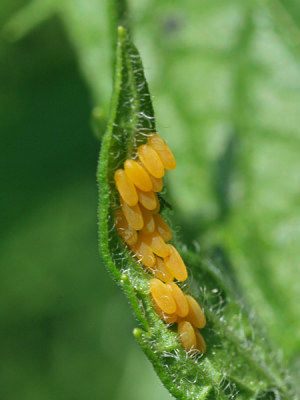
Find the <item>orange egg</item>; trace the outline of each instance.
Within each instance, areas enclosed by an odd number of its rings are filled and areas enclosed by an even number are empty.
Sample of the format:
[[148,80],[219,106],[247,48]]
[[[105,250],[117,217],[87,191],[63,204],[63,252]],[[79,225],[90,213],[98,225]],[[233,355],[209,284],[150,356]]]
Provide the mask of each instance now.
[[163,177],[165,172],[163,164],[159,156],[153,147],[146,145],[142,145],[138,147],[138,155],[140,160],[146,169],[156,178],[161,178]]
[[173,276],[162,259],[158,257],[155,256],[155,264],[151,267],[148,268],[148,270],[152,273],[155,278],[159,279],[164,282],[170,282],[174,280],[174,278]]
[[125,202],[121,196],[120,197],[120,203],[125,217],[128,223],[132,228],[136,230],[140,230],[142,229],[144,224],[142,214],[138,204],[134,206],[130,206]]
[[150,280],[150,292],[158,306],[160,307],[163,312],[170,314],[174,313],[176,309],[176,305],[171,293],[170,289],[162,282],[159,280],[155,278],[154,278]]
[[166,283],[168,287],[169,286],[172,292],[172,294],[176,304],[176,314],[180,317],[186,317],[188,314],[189,310],[189,306],[186,298],[184,294],[177,284],[173,282]]
[[[158,192],[162,190],[163,184],[162,178],[156,178],[151,174],[148,172],[147,172],[149,176],[152,183],[152,189],[154,192]],[[139,158],[135,161],[146,171],[146,169],[142,163]]]
[[150,210],[152,214],[156,214],[159,213],[160,209],[160,203],[158,198],[156,194],[157,193],[155,193],[157,204],[156,202],[156,206],[155,209],[151,210]]
[[115,213],[115,220],[117,229],[120,235],[123,239],[128,245],[133,245],[137,242],[138,236],[136,230],[133,229],[128,223],[121,209],[117,209]]
[[126,203],[130,206],[134,206],[136,205],[138,201],[138,197],[135,186],[134,185],[126,173],[123,169],[119,169],[115,172],[114,177],[114,179],[118,190],[121,196]]
[[185,295],[187,301],[189,306],[189,312],[185,319],[191,323],[196,327],[201,329],[205,327],[206,325],[206,319],[204,314],[200,306],[194,298],[188,295]]
[[136,191],[137,191],[138,199],[139,203],[143,205],[146,209],[150,210],[154,210],[157,206],[158,201],[156,193],[151,190],[151,191],[146,192],[141,190],[137,188]]
[[154,306],[156,311],[159,316],[164,322],[169,323],[169,324],[174,323],[177,321],[177,317],[176,313],[169,314],[164,312],[163,311],[157,304],[153,299]]
[[162,162],[164,167],[168,170],[172,170],[176,168],[176,162],[174,157],[171,151],[164,141],[156,134],[151,134],[148,139],[148,145],[149,145],[154,148],[155,152],[156,151],[160,158]]
[[126,174],[127,174],[135,186],[144,191],[149,191],[153,189],[152,181],[150,177],[148,172],[137,162],[129,159],[125,161],[124,166]]
[[207,348],[206,343],[202,335],[197,328],[196,330],[195,328],[195,332],[197,344],[197,349],[203,354],[205,353]]
[[184,281],[187,279],[188,275],[186,267],[181,257],[178,252],[172,245],[168,244],[167,245],[169,249],[170,253],[166,258],[165,256],[164,260],[167,266],[171,272],[178,281]]
[[144,223],[144,225],[142,229],[143,232],[147,234],[154,232],[155,228],[155,224],[153,216],[153,214],[148,210],[140,204],[139,205],[142,215]]
[[155,178],[153,175],[149,174],[152,184],[152,190],[155,192],[159,192],[161,191],[163,187],[163,183],[162,178]]
[[182,346],[186,351],[195,350],[197,346],[196,334],[195,333],[193,326],[187,321],[181,321],[178,325],[178,329],[179,339]]
[[131,248],[136,257],[147,267],[152,267],[155,263],[155,257],[153,253],[149,247],[144,243],[140,237],[139,236],[137,241]]
[[160,214],[154,214],[153,216],[155,224],[155,230],[158,232],[165,242],[170,241],[172,237],[172,233],[167,223],[162,217]]
[[143,232],[141,232],[140,235],[142,239],[151,249],[154,253],[160,257],[167,257],[169,253],[169,249],[168,247],[161,237],[157,232],[153,232],[148,234],[146,234]]

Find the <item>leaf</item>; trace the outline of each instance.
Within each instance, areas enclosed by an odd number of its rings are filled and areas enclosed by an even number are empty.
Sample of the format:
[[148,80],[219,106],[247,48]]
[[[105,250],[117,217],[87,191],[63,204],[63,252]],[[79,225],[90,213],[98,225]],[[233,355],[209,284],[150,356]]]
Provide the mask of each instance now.
[[168,185],[177,224],[181,226],[180,234],[191,242],[196,241],[210,252],[215,248],[224,255],[248,303],[252,305],[276,346],[282,348],[285,356],[293,361],[300,350],[300,293],[299,289],[300,273],[300,203],[299,199],[300,143],[299,129],[300,119],[300,105],[299,9],[295,0],[248,2],[215,0],[211,1],[185,2],[175,0],[160,7],[147,2],[141,11],[137,1],[132,10],[135,20],[136,41],[144,46],[141,48],[148,79],[155,97],[156,121],[165,139],[170,141],[180,169],[168,176]]
[[[180,222],[182,236],[225,255],[226,263],[236,273],[236,278],[247,301],[256,307],[256,311],[276,345],[282,347],[286,356],[293,360],[300,348],[299,331],[299,243],[299,103],[299,10],[296,0],[254,2],[224,1],[220,0],[192,2],[174,1],[170,2],[134,1],[130,3],[135,23],[136,40],[141,43],[147,76],[155,96],[157,123],[166,139],[171,141],[180,168],[168,177],[169,196],[176,212],[173,218]],[[80,68],[97,105],[101,102],[101,115],[106,116],[106,104],[111,88],[109,67],[110,59],[107,40],[107,20],[104,2],[99,0],[72,1],[63,0],[55,11],[62,19],[65,30],[74,48]],[[36,0],[27,12],[22,12],[12,25],[21,34],[46,17],[45,7],[57,1]],[[230,143],[233,138],[235,147],[234,158],[229,163],[230,175],[221,161],[228,159]],[[227,218],[218,218],[223,213]]]
[[[293,361],[300,350],[300,308],[295,306],[299,301],[300,260],[299,199],[299,106],[300,102],[299,89],[299,32],[300,20],[297,0],[275,0],[256,2],[225,1],[219,0],[192,2],[175,1],[170,2],[134,1],[130,2],[137,40],[142,43],[143,56],[155,100],[157,121],[166,140],[172,140],[174,153],[181,166],[180,173],[176,171],[168,177],[168,184],[176,213],[175,217],[182,228],[181,233],[209,248],[221,248],[248,302],[254,306],[259,317],[264,323],[273,342],[282,348],[286,357]],[[107,17],[105,1],[99,0],[46,0],[34,0],[7,25],[17,38],[54,12],[60,16],[77,56],[77,62],[88,85],[101,117],[98,137],[102,135],[111,88]],[[227,172],[222,161],[233,138],[236,152]],[[226,175],[221,187],[220,165]],[[226,210],[226,218],[219,218]]]
[[156,131],[151,98],[144,75],[141,59],[124,28],[120,27],[118,33],[114,87],[107,130],[102,142],[98,173],[100,193],[99,220],[101,253],[112,276],[123,289],[142,328],[135,328],[134,334],[164,384],[174,397],[180,399],[259,399],[293,399],[293,393],[281,365],[254,319],[237,298],[234,286],[212,262],[205,259],[201,253],[194,253],[183,248],[175,243],[187,265],[189,272],[189,278],[182,290],[193,295],[204,309],[208,323],[206,328],[202,331],[207,344],[207,353],[203,356],[192,356],[187,354],[179,344],[175,326],[168,326],[162,322],[156,313],[149,294],[149,282],[151,275],[147,273],[132,255],[120,237],[115,227],[114,218],[114,210],[119,208],[118,195],[113,178],[115,170],[121,167],[126,159],[134,156],[138,145],[146,141],[148,132]]
[[112,81],[111,76],[111,59],[110,42],[106,40],[109,35],[109,25],[107,15],[107,5],[105,1],[95,1],[52,0],[32,0],[13,15],[5,25],[3,29],[6,36],[13,40],[17,40],[21,38],[37,27],[41,23],[55,15],[59,16],[65,28],[68,38],[73,44],[78,64],[82,74],[88,85],[93,104],[97,106],[98,120],[101,115],[99,126],[100,131],[99,136],[103,134],[102,126],[107,118],[110,93]]

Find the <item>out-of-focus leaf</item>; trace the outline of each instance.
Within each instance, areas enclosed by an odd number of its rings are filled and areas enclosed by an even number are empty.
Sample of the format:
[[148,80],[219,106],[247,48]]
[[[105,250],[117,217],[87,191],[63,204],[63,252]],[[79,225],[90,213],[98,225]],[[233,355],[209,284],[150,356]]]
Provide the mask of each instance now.
[[79,67],[90,88],[93,105],[101,107],[102,120],[106,120],[107,116],[112,83],[111,74],[111,53],[110,48],[111,44],[109,35],[108,6],[105,1],[93,0],[46,0],[34,0],[19,11],[8,21],[4,27],[4,32],[6,36],[13,39],[17,39],[23,36],[46,19],[54,15],[58,15],[62,20],[68,35],[76,51]]
[[[104,266],[99,263],[99,254],[97,246],[97,190],[93,180],[76,182],[36,202],[34,209],[6,232],[6,238],[1,241],[0,266],[0,326],[1,354],[0,375],[1,398],[7,400],[90,399],[97,397],[103,400],[130,400],[123,394],[140,393],[140,386],[152,387],[145,396],[145,400],[170,399],[168,392],[162,388],[144,355],[140,350],[131,333],[135,323],[125,298],[108,276]],[[140,400],[141,396],[133,399]]]

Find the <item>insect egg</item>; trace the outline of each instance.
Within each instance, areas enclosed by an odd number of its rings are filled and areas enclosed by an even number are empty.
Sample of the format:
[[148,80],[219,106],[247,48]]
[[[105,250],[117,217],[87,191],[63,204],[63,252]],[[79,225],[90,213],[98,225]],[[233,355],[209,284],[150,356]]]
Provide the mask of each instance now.
[[161,216],[160,214],[154,214],[153,216],[155,224],[155,228],[156,230],[161,236],[165,242],[170,241],[172,237],[172,233],[171,230],[166,222]]
[[160,209],[160,203],[156,194],[155,192],[155,194],[157,202],[155,209],[151,210],[151,213],[154,214],[154,215],[159,213]]
[[177,322],[177,317],[176,313],[169,314],[164,312],[163,311],[157,304],[153,299],[154,306],[156,310],[157,313],[161,319],[167,323],[173,323]]
[[206,352],[207,347],[204,339],[202,335],[197,328],[196,330],[195,328],[195,332],[197,344],[197,348],[202,354]]
[[167,170],[172,170],[176,168],[176,162],[174,157],[171,151],[164,141],[159,136],[155,134],[151,134],[148,140],[148,144],[157,152],[163,164],[164,168],[169,169]]
[[155,224],[153,216],[153,214],[148,210],[140,204],[139,206],[141,211],[144,223],[144,227],[143,225],[142,231],[147,234],[154,232],[155,228]]
[[189,306],[189,312],[185,319],[192,323],[195,327],[200,328],[204,328],[206,324],[206,319],[204,314],[200,306],[194,298],[188,295],[185,296]]
[[173,274],[175,278],[179,281],[184,281],[187,279],[188,275],[186,267],[181,257],[178,252],[172,245],[168,244],[167,245],[169,249],[170,253],[168,257],[164,258],[164,262],[165,261],[167,266]]
[[123,169],[118,169],[115,173],[114,175],[114,179],[116,183],[117,188],[120,194],[126,203],[130,206],[134,206],[136,205],[138,201],[138,197],[135,186],[134,186],[132,182],[126,173]]
[[142,163],[138,158],[136,162],[148,173],[148,175],[152,183],[152,188],[151,188],[154,192],[158,192],[162,190],[163,186],[163,183],[162,178],[155,178],[152,174],[147,172],[145,167],[144,167]]
[[172,292],[172,294],[176,304],[176,314],[180,317],[184,317],[188,314],[189,310],[189,308],[188,303],[185,296],[182,291],[175,282],[170,282],[166,285],[169,286]]
[[119,210],[116,210],[115,215],[116,226],[120,235],[123,239],[128,245],[133,245],[137,242],[138,236],[137,232],[129,225],[121,209],[117,209]]
[[149,174],[152,184],[154,193],[155,192],[158,192],[162,190],[163,185],[162,178],[155,178],[153,175]]
[[191,350],[196,349],[197,345],[196,337],[194,329],[192,325],[187,321],[180,321],[178,325],[178,331],[180,342],[182,346],[186,351],[190,351]]
[[165,170],[164,172],[164,167],[162,162],[156,151],[151,147],[147,145],[143,145],[139,146],[138,151],[139,158],[142,163],[145,167],[154,177],[158,178],[162,178],[164,176]]
[[136,190],[137,192],[139,202],[147,209],[150,210],[154,210],[157,206],[158,198],[157,200],[157,195],[152,190],[147,192],[141,190],[137,188]]
[[148,172],[137,162],[129,159],[125,161],[124,165],[125,171],[135,186],[136,186],[140,189],[147,192],[148,191],[152,190],[153,186]]
[[148,267],[152,267],[155,263],[155,257],[152,251],[147,244],[145,244],[142,240],[140,236],[139,236],[137,241],[131,248],[136,257],[146,266]]
[[128,223],[132,228],[136,230],[140,230],[142,229],[144,224],[142,214],[138,204],[134,206],[130,206],[125,202],[121,196],[120,197],[120,203],[125,217]]
[[174,280],[174,278],[172,274],[169,270],[164,262],[161,258],[155,256],[155,263],[152,267],[148,268],[155,278],[157,278],[164,282],[168,282],[168,283]]
[[169,252],[169,248],[168,247],[161,237],[157,232],[155,232],[148,234],[144,234],[142,231],[140,235],[142,239],[147,245],[148,245],[155,254],[161,257],[165,257],[168,256]]
[[159,280],[155,278],[154,278],[150,280],[150,291],[154,299],[157,304],[162,310],[162,311],[167,313],[170,314],[174,313],[176,309],[176,305],[171,293],[170,289],[162,282]]

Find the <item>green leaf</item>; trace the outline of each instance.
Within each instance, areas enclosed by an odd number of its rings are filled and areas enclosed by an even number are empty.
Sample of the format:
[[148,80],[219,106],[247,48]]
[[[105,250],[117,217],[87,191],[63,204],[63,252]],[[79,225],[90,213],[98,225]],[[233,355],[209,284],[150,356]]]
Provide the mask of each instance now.
[[[170,141],[180,168],[168,176],[169,197],[175,210],[174,219],[182,227],[180,235],[190,242],[195,240],[210,249],[216,248],[236,275],[236,279],[247,301],[253,305],[276,346],[283,348],[285,356],[295,363],[300,347],[299,320],[300,316],[299,299],[299,239],[299,114],[299,8],[296,0],[249,2],[215,0],[194,2],[131,0],[131,5],[136,41],[140,43],[147,75],[155,98],[157,123],[165,139]],[[99,0],[34,0],[7,25],[17,38],[55,12],[62,18],[65,31],[73,45],[79,67],[96,105],[100,105],[99,138],[103,131],[102,126],[107,114],[107,103],[111,89],[108,27],[105,1]]]
[[210,260],[205,259],[202,253],[189,251],[175,242],[189,270],[189,278],[182,287],[185,292],[195,297],[204,310],[207,318],[207,326],[202,332],[207,344],[207,352],[202,356],[192,356],[186,353],[179,344],[176,325],[168,326],[160,320],[153,306],[149,292],[149,281],[152,277],[132,255],[120,237],[115,227],[114,218],[114,210],[120,207],[117,192],[113,178],[115,170],[121,167],[126,159],[134,157],[137,146],[146,141],[148,132],[156,131],[151,98],[144,75],[141,59],[124,28],[120,27],[118,33],[114,87],[107,130],[102,143],[98,173],[100,193],[99,222],[101,252],[109,271],[118,284],[122,287],[141,326],[134,330],[134,334],[164,384],[174,397],[180,399],[277,399],[293,399],[293,393],[282,366],[253,317],[237,298],[236,288]]
[[135,18],[136,43],[140,43],[148,80],[155,98],[156,121],[165,139],[170,142],[180,168],[168,176],[168,186],[175,212],[175,223],[181,226],[180,235],[191,242],[196,241],[211,252],[215,248],[225,256],[227,265],[232,269],[248,303],[252,305],[275,345],[293,362],[300,352],[300,307],[296,307],[300,300],[300,228],[299,173],[300,167],[299,148],[300,101],[299,8],[295,0],[251,2],[212,0],[214,1],[185,2],[174,0],[154,7],[151,1],[144,4],[142,11],[138,1],[133,1],[132,11]]

